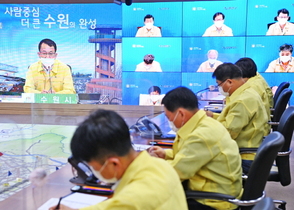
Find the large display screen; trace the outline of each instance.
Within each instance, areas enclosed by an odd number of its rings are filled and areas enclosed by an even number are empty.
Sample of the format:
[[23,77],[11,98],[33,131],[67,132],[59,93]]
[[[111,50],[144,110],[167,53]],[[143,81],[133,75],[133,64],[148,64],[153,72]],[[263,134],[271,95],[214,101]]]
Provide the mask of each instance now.
[[[129,105],[139,105],[139,94],[149,94],[148,89],[153,86],[158,86],[163,94],[176,87],[182,85],[190,87],[195,93],[215,84],[215,80],[211,77],[215,67],[224,62],[230,62],[235,63],[240,57],[251,57],[256,63],[259,71],[266,79],[270,86],[276,86],[286,80],[294,86],[294,74],[288,73],[267,73],[270,63],[275,62],[279,63],[280,47],[285,44],[294,45],[294,24],[292,29],[292,16],[294,12],[294,5],[292,0],[278,1],[252,0],[233,0],[229,1],[162,2],[152,3],[134,3],[130,6],[111,4],[0,4],[0,94],[19,94],[23,91],[23,87],[29,66],[38,61],[38,44],[42,39],[47,38],[54,40],[58,46],[57,59],[70,66],[73,76],[76,93],[100,93],[102,98],[107,95],[109,101],[113,98],[118,99],[120,104]],[[278,12],[281,8],[288,10],[289,14],[281,14],[288,16],[287,27],[278,35],[278,28],[280,19]],[[218,23],[222,26],[223,32],[214,30]],[[150,26],[150,19],[154,22]],[[214,59],[214,63],[208,63]]]

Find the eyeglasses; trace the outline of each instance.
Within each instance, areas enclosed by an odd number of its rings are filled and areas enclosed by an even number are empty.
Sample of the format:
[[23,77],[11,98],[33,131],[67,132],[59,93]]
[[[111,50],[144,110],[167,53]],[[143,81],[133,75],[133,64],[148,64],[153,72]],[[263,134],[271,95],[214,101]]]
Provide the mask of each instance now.
[[50,56],[48,57],[53,57],[57,54],[55,53],[50,53],[40,52],[41,55],[45,57]]
[[217,84],[217,87],[221,86],[221,85],[227,81],[228,80],[225,80],[221,82],[222,83]]

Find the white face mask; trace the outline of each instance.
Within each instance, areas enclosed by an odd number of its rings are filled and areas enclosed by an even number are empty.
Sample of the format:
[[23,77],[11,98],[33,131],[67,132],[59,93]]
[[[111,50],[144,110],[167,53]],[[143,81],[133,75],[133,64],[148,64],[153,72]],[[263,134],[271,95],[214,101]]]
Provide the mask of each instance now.
[[180,129],[176,127],[174,123],[174,122],[178,115],[178,111],[176,115],[173,120],[174,121],[168,121],[170,128],[175,132],[176,132]]
[[101,181],[107,183],[115,183],[119,180],[115,177],[117,175],[114,175],[114,177],[110,179],[107,179],[103,177],[101,173],[107,164],[108,161],[106,161],[103,165],[99,171],[96,171],[91,165],[90,168],[92,172],[96,177],[97,178]]
[[40,58],[40,60],[45,67],[47,68],[51,68],[54,63],[55,59],[56,58]]
[[224,96],[226,97],[229,96],[229,92],[225,92],[221,86],[218,87],[220,93]]
[[209,63],[211,64],[215,64],[216,60],[217,59],[208,59]]
[[147,29],[151,29],[153,27],[153,23],[146,23],[145,25]]
[[277,18],[278,21],[280,25],[282,25],[286,24],[286,23],[288,20],[288,18]]
[[224,20],[220,20],[218,21],[214,21],[214,25],[218,28],[221,28],[223,26],[224,22]]
[[291,60],[291,56],[280,56],[280,62],[281,60],[284,64],[285,63]]

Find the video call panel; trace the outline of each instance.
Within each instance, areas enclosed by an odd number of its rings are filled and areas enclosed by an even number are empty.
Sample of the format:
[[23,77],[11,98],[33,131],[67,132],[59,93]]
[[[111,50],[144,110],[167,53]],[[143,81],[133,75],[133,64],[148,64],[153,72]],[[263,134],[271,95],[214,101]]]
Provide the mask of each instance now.
[[247,34],[248,36],[257,35],[266,35],[266,34],[268,30],[269,26],[268,24],[276,23],[275,17],[279,14],[277,14],[278,10],[285,8],[289,11],[289,16],[293,18],[288,21],[293,23],[294,19],[294,5],[292,0],[275,1],[263,0],[248,0],[248,4],[247,25]]
[[160,67],[156,70],[163,72],[181,72],[181,59],[182,55],[181,52],[182,46],[181,38],[173,37],[175,38],[154,37],[150,38],[140,37],[135,38],[123,38],[123,46],[122,51],[123,59],[123,72],[130,71],[132,72],[137,71],[149,71],[148,68],[144,69],[141,68],[137,65],[143,65],[144,56],[151,53],[154,57],[154,59]]
[[224,24],[230,28],[231,28],[233,32],[233,36],[244,36],[246,27],[246,14],[247,0],[234,0],[232,1],[213,1],[213,3],[210,1],[206,1],[184,2],[183,5],[183,36],[203,36],[206,29],[214,24],[213,17],[215,13],[220,12],[225,15]]
[[122,6],[122,11],[123,19],[122,17],[123,33],[123,37],[135,37],[138,27],[144,26],[144,18],[148,13],[154,17],[154,26],[161,27],[161,33],[163,37],[175,37],[182,36],[182,2],[161,2],[159,3],[133,3],[132,5],[128,6],[124,4]]
[[275,60],[279,58],[279,52],[280,46],[286,44],[290,44],[294,46],[294,36],[263,36],[261,37],[247,37],[246,48],[246,56],[252,58],[255,62],[258,68],[259,73],[260,72],[265,72],[267,69],[271,61]]
[[169,73],[159,72],[124,72],[124,77],[122,87],[123,91],[123,99],[124,105],[138,105],[139,103],[139,95],[142,94],[148,94],[148,89],[152,86],[158,86],[161,90],[161,94],[165,94],[170,90],[182,85],[181,74],[182,73],[175,73],[167,72]]
[[202,63],[207,61],[209,57],[208,52],[212,50],[216,51],[217,55],[216,60],[223,62],[235,62],[241,57],[245,57],[245,37],[193,37],[189,38],[185,37],[183,40],[183,49],[182,72],[198,72],[199,68]]

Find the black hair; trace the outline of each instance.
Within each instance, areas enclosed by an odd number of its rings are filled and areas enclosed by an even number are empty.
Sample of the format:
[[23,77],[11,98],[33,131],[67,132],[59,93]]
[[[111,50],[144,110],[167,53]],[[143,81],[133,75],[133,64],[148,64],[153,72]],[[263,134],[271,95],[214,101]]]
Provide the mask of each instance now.
[[161,89],[157,86],[151,86],[148,90],[149,95],[151,92],[159,92],[157,93],[161,94]]
[[290,44],[282,44],[284,45],[280,46],[279,50],[280,48],[280,51],[290,51],[292,54],[293,50],[293,46]]
[[225,17],[225,15],[223,13],[219,12],[215,13],[213,16],[213,20],[215,20],[215,19],[218,15],[222,15],[224,21]]
[[57,46],[55,42],[53,40],[49,39],[44,39],[40,41],[38,46],[39,52],[41,50],[41,46],[43,43],[46,44],[51,47],[53,46],[55,50],[56,53],[57,51]]
[[173,112],[179,108],[183,108],[188,110],[191,111],[198,109],[198,100],[196,96],[193,91],[186,87],[181,86],[172,90],[167,93],[166,94],[162,100],[162,103],[168,111]]
[[154,22],[154,17],[152,15],[148,14],[144,17],[144,23],[146,19],[152,18]]
[[148,54],[144,56],[143,61],[147,64],[152,64],[152,62],[153,62],[155,58],[154,55],[150,54]]
[[87,119],[82,122],[78,127],[75,132],[71,140],[70,146],[73,157],[78,160],[87,162],[93,159],[95,159],[101,162],[105,162],[105,159],[113,155],[120,156],[124,156],[129,153],[129,152],[132,147],[130,136],[129,129],[126,123],[122,117],[114,111],[108,110],[99,109],[90,114]]
[[[287,14],[289,17],[289,11],[287,9],[283,8],[283,9],[278,10],[277,15],[274,19],[276,21],[277,21],[277,17],[278,17],[280,13]],[[290,18],[290,16],[288,19],[289,22]]]
[[240,68],[242,72],[243,78],[250,78],[256,76],[257,68],[256,64],[251,58],[245,57],[244,58],[240,58],[235,64],[236,65]]
[[231,63],[224,63],[220,65],[219,65],[213,73],[212,77],[222,82],[228,79],[235,79],[242,78],[242,72],[240,68],[236,65]]

